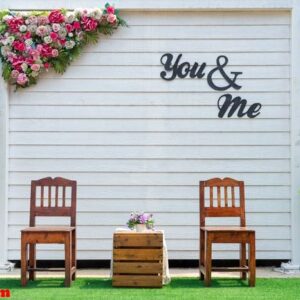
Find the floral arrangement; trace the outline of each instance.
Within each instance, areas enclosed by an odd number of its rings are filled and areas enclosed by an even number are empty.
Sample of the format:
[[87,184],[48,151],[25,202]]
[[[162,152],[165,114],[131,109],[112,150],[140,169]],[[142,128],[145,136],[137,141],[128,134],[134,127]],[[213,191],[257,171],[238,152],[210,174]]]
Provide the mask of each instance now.
[[128,227],[131,229],[132,229],[138,224],[143,224],[147,225],[148,228],[152,228],[154,224],[153,214],[141,213],[131,213],[130,217],[127,223]]
[[3,66],[3,78],[8,82],[18,87],[24,88],[36,83],[38,77],[42,72],[47,70],[52,67],[58,73],[64,73],[67,67],[81,52],[83,47],[88,44],[97,42],[101,33],[106,35],[111,34],[120,26],[126,25],[125,21],[119,16],[119,11],[107,3],[104,10],[98,8],[92,9],[77,9],[73,11],[68,11],[63,9],[55,10],[48,12],[32,12],[28,13],[5,11],[0,11],[0,56]]

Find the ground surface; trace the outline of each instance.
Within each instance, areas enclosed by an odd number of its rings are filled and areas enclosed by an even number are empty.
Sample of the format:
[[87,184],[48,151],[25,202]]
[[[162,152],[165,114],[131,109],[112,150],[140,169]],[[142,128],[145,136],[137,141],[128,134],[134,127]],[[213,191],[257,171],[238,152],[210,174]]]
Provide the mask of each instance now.
[[182,278],[172,278],[171,284],[160,289],[147,289],[115,288],[111,288],[111,280],[103,278],[78,278],[73,284],[71,288],[64,288],[62,278],[47,278],[43,280],[39,279],[34,282],[30,282],[26,288],[21,288],[19,279],[14,278],[0,279],[0,289],[10,289],[11,295],[10,299],[43,300],[64,299],[81,300],[116,299],[120,300],[125,299],[188,299],[203,299],[207,300],[212,299],[253,299],[258,300],[262,299],[279,300],[295,300],[300,299],[300,278],[284,278],[280,279],[276,278],[258,278],[256,288],[248,288],[247,282],[236,279],[221,278],[213,280],[212,287],[206,289],[203,285],[196,277]]

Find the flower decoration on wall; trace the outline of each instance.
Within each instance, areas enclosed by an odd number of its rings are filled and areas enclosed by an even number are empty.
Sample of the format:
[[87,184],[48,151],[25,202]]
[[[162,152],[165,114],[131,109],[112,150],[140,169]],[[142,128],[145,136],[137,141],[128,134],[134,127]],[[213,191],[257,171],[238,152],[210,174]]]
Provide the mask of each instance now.
[[107,3],[104,10],[98,8],[92,9],[77,9],[73,11],[68,11],[63,9],[55,10],[48,12],[24,12],[0,11],[0,56],[3,67],[2,75],[6,81],[15,86],[24,88],[36,83],[40,74],[52,67],[58,73],[64,73],[69,64],[80,54],[85,45],[98,42],[100,34],[110,35],[120,26],[126,26],[125,22],[119,15],[119,11]]

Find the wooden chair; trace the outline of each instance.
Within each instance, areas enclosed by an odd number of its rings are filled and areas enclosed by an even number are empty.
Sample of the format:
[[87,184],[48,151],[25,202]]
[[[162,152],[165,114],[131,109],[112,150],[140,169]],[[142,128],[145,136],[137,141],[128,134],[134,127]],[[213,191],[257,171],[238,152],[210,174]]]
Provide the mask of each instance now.
[[[219,178],[216,178],[205,181],[200,181],[200,264],[200,279],[205,281],[205,286],[210,286],[211,282],[211,271],[226,272],[241,272],[241,278],[246,280],[249,271],[249,286],[255,286],[255,274],[256,270],[255,257],[255,231],[250,229],[246,228],[245,213],[245,205],[244,182],[235,180],[230,178],[224,178],[223,180]],[[240,243],[240,266],[227,268],[225,267],[212,267],[212,243]],[[205,226],[205,221],[206,217],[240,217],[240,226],[229,226],[225,227],[215,226]],[[246,263],[246,244],[249,244],[248,265]],[[237,189],[239,192],[239,199],[235,197]],[[214,192],[216,190],[216,198]],[[229,190],[231,196],[229,196]]]
[[[28,228],[21,230],[21,283],[24,287],[27,282],[27,272],[29,272],[29,280],[35,280],[35,271],[59,271],[62,269],[44,269],[36,268],[36,244],[64,244],[65,250],[65,286],[69,287],[76,276],[76,204],[77,182],[62,178],[54,178],[49,177],[31,182],[30,224]],[[70,217],[70,226],[36,226],[36,217]],[[28,263],[28,244],[29,246],[29,266]],[[47,191],[47,197],[44,196]],[[70,199],[70,204],[67,205]]]

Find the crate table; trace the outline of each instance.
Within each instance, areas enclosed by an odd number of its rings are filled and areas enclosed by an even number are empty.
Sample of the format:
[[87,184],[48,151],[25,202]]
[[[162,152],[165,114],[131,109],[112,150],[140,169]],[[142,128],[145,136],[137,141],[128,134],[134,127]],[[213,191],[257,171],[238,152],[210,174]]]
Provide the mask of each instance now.
[[162,287],[163,281],[163,232],[152,232],[150,231],[141,233],[133,232],[118,232],[114,233],[113,244],[113,259],[112,261],[113,265],[112,269],[113,273],[112,280],[112,285],[117,287]]

